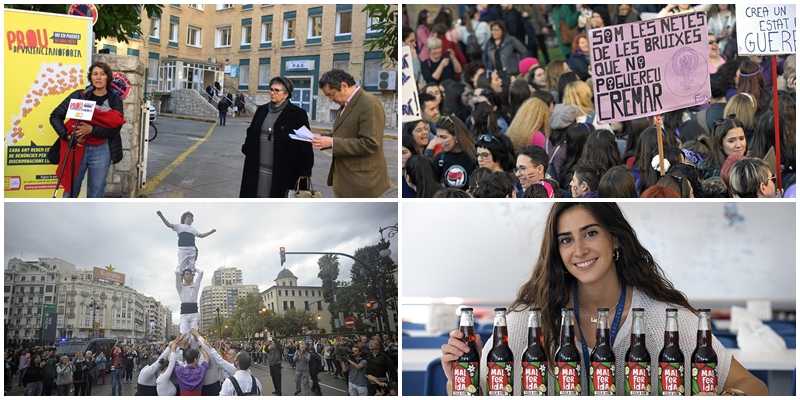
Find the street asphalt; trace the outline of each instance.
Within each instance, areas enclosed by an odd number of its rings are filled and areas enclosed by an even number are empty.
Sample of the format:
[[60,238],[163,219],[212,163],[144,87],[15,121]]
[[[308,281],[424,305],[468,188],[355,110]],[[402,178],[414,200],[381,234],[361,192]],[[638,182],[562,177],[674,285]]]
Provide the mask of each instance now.
[[[206,122],[159,116],[157,121],[158,135],[156,139],[149,143],[147,169],[147,183],[141,197],[168,198],[238,198],[244,157],[240,150],[252,117],[229,118],[225,126],[219,126]],[[387,198],[397,198],[398,141],[395,131],[385,134],[384,150],[392,186],[382,197]],[[326,199],[333,197],[332,188],[325,185],[332,158],[330,151],[314,151],[315,160],[312,176],[312,183],[315,189],[321,191]],[[313,131],[327,128],[312,126]]]

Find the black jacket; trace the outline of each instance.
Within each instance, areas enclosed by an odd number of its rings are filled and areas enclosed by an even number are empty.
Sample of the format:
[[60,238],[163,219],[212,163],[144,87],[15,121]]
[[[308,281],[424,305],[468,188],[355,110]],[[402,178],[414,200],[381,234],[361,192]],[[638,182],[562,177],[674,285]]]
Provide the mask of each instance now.
[[[308,116],[303,109],[289,102],[284,109],[274,124],[274,156],[272,186],[269,197],[276,198],[285,197],[288,190],[294,188],[299,177],[304,176],[311,176],[314,160],[312,143],[290,139],[288,135],[297,129],[303,126],[309,127]],[[258,173],[260,162],[260,143],[261,127],[268,111],[268,103],[258,107],[247,131],[245,142],[242,146],[245,159],[239,197],[256,197],[258,192]]]
[[[53,111],[50,116],[50,123],[53,128],[60,137],[66,139],[68,134],[65,124],[66,116],[70,100],[75,99],[85,99],[91,92],[83,90],[77,90],[64,99]],[[107,139],[111,155],[111,161],[115,164],[122,160],[123,156],[121,138],[120,134],[121,128],[106,128],[94,125],[92,134],[98,137]],[[122,99],[115,95],[112,91],[108,91],[108,101],[111,108],[124,114]]]

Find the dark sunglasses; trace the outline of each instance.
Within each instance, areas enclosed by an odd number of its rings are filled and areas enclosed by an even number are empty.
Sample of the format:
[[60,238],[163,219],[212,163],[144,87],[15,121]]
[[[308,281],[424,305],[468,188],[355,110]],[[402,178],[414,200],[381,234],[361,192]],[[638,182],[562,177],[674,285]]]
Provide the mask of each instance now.
[[500,143],[499,139],[493,135],[487,134],[483,134],[478,137],[478,142],[489,143]]
[[278,92],[283,92],[283,89],[277,88],[270,88],[270,91],[273,92],[280,93]]

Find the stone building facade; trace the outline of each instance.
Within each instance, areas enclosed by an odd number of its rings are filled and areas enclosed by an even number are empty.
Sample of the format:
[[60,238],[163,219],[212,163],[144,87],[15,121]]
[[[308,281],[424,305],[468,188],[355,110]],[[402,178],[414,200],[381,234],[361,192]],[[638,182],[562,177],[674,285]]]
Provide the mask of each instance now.
[[[8,263],[4,272],[4,301],[6,340],[30,341],[51,343],[58,339],[102,337],[111,337],[127,341],[155,340],[160,341],[166,339],[167,328],[171,323],[171,311],[156,300],[124,285],[124,275],[101,268],[79,269],[72,264],[56,258],[41,258],[36,261],[26,261],[13,257]],[[46,310],[51,308],[55,319],[51,331],[45,320],[50,315]]]
[[290,310],[304,311],[310,313],[317,323],[317,328],[321,330],[330,331],[332,317],[328,309],[328,304],[324,300],[321,286],[297,286],[298,278],[288,269],[285,268],[280,271],[275,280],[275,285],[262,292],[261,297],[267,309],[279,315],[283,314]]
[[318,87],[319,77],[334,67],[348,71],[364,89],[376,95],[383,102],[388,127],[397,128],[397,65],[386,65],[382,51],[369,51],[364,42],[381,34],[372,28],[374,23],[363,10],[363,5],[331,4],[320,5],[242,4],[165,4],[160,18],[149,19],[142,11],[142,36],[129,38],[128,44],[105,38],[98,46],[111,53],[134,56],[147,66],[147,91],[151,92],[189,88],[201,91],[212,82],[235,82],[234,87],[223,87],[224,92],[245,93],[256,105],[269,101],[268,81],[277,75],[291,79],[296,88],[291,101],[307,110],[310,119],[319,123],[332,123],[339,106],[327,99]]

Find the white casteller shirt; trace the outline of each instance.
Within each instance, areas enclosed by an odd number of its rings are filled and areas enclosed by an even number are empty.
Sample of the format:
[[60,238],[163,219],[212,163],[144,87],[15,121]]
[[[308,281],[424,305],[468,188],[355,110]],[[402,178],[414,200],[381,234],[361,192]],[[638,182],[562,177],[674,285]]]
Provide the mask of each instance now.
[[[690,391],[691,356],[696,346],[698,319],[690,310],[651,299],[636,288],[632,289],[631,308],[643,308],[647,347],[651,358],[651,377],[652,395],[657,395],[658,385],[657,370],[659,353],[663,346],[664,331],[666,319],[665,308],[678,308],[678,323],[680,346],[685,358],[685,370],[684,385],[688,396]],[[528,312],[511,312],[507,312],[507,325],[509,337],[509,344],[514,356],[514,395],[521,395],[521,358],[527,347],[527,326]],[[617,395],[624,395],[624,357],[630,345],[630,339],[633,315],[629,312],[621,326],[613,344],[613,350],[616,357],[615,382]],[[712,345],[717,355],[718,393],[722,391],[730,369],[732,354],[713,336]],[[486,381],[487,371],[487,356],[492,346],[492,337],[483,346],[481,357],[481,376],[480,380],[483,393],[487,393]],[[588,371],[581,370],[581,387],[582,395],[588,395]],[[548,368],[548,395],[554,395],[554,378],[552,374],[552,368]],[[582,357],[580,338],[576,327],[576,344]],[[591,335],[595,334],[593,329]]]
[[179,294],[180,299],[182,303],[197,303],[200,285],[203,277],[203,270],[197,270],[194,281],[191,285],[183,285],[182,281],[182,277],[180,273],[176,271],[175,273],[176,277],[176,288]]
[[[252,388],[252,376],[249,371],[237,370],[234,375],[234,377],[237,381],[243,393],[245,394],[250,392]],[[225,379],[221,387],[220,396],[235,396],[236,392],[233,385],[229,379]],[[261,395],[264,395],[262,386],[259,380],[256,377],[256,383]]]

